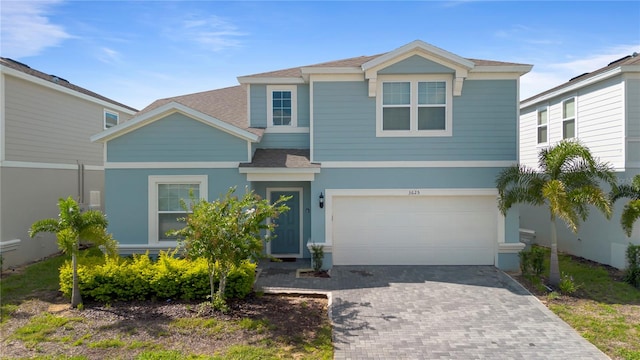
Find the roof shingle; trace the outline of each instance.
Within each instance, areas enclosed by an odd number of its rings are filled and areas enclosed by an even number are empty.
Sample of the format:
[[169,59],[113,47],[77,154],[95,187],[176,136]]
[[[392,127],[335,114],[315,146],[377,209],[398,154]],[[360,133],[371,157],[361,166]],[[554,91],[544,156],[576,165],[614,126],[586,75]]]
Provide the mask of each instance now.
[[239,167],[258,168],[319,168],[320,164],[312,163],[310,161],[310,149],[257,149],[255,152],[251,163],[241,163]]

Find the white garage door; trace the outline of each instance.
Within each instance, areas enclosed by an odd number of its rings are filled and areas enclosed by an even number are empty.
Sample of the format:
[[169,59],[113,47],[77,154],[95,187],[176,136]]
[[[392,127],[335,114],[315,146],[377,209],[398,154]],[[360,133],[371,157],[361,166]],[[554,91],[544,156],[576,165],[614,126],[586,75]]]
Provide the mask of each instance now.
[[333,261],[335,265],[493,265],[496,251],[498,233],[497,229],[498,215],[496,196],[466,196],[333,196],[332,201],[332,217]]

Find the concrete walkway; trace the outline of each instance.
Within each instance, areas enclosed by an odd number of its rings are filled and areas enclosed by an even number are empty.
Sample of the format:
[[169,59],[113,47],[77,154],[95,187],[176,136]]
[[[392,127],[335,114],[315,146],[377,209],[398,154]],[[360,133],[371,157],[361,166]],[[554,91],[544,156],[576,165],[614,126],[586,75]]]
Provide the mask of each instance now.
[[604,359],[609,358],[582,337],[506,274],[491,266],[337,266],[332,269],[330,279],[314,278],[295,279],[295,269],[308,267],[308,263],[262,263],[256,287],[266,292],[325,293],[329,296],[336,359]]

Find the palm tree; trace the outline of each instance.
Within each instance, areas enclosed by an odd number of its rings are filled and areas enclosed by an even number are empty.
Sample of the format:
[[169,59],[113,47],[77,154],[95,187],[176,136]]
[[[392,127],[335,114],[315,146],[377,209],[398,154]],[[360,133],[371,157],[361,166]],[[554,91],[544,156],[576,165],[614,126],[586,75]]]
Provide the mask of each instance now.
[[628,237],[631,237],[634,222],[640,219],[640,175],[635,175],[630,185],[625,184],[614,187],[611,193],[611,201],[614,202],[622,198],[629,198],[631,199],[625,206],[621,215],[621,222],[623,230],[625,231]]
[[611,204],[608,196],[600,187],[600,181],[604,181],[614,187],[615,181],[615,176],[610,165],[606,163],[602,163],[593,157],[588,148],[574,140],[564,140],[553,146],[539,151],[538,170],[525,166],[514,166],[506,169],[496,178],[496,186],[499,192],[499,208],[504,216],[515,203],[525,203],[533,205],[545,205],[549,208],[551,227],[551,250],[549,282],[553,286],[557,286],[560,281],[560,274],[557,250],[557,237],[556,222],[558,218],[564,221],[570,230],[577,234],[580,219],[585,222],[589,213],[589,205],[593,205],[605,214],[608,219],[611,215]]
[[74,309],[82,302],[79,288],[77,272],[77,257],[79,250],[80,241],[84,240],[95,244],[104,246],[108,254],[115,254],[117,251],[117,244],[107,232],[106,229],[108,223],[104,214],[99,211],[93,210],[81,212],[77,203],[71,196],[66,199],[59,199],[58,203],[59,211],[58,219],[50,218],[37,221],[33,223],[29,231],[29,236],[33,238],[37,234],[43,232],[48,232],[55,233],[58,241],[58,246],[64,253],[71,254],[72,260],[73,282],[71,304]]

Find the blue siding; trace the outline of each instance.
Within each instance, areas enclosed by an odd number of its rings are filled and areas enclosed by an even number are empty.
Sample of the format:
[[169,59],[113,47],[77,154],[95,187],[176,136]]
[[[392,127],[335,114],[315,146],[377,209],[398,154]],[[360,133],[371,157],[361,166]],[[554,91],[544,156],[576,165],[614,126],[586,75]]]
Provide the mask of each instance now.
[[444,73],[454,73],[453,69],[447,67],[432,61],[426,59],[418,55],[414,55],[406,59],[391,65],[377,72],[379,74],[415,74]]
[[250,87],[250,123],[252,127],[265,128],[267,127],[267,102],[266,85],[261,85],[252,84]]
[[288,133],[268,133],[263,135],[261,142],[257,144],[257,148],[269,148],[292,149],[309,149],[309,133],[296,133],[292,134]]
[[[252,84],[250,87],[250,119],[251,126],[256,127],[263,128],[267,127],[267,85],[256,85]],[[298,127],[308,127],[310,123],[310,109],[309,86],[305,84],[303,85],[297,85],[297,103]]]
[[[495,178],[503,168],[373,168],[351,169],[337,169],[323,168],[320,174],[316,174],[315,180],[311,185],[311,201],[317,201],[319,195],[327,189],[414,189],[418,188],[449,189],[479,188],[484,189],[495,189]],[[325,211],[314,205],[312,209],[311,229],[312,241],[317,242],[324,242],[325,236]],[[513,209],[508,215],[505,222],[505,242],[519,242],[518,223],[518,209]]]
[[264,198],[267,196],[266,191],[267,188],[272,188],[303,187],[303,215],[302,219],[303,223],[303,258],[310,258],[310,254],[306,246],[307,242],[311,237],[311,208],[312,206],[311,187],[309,182],[254,182],[252,188],[256,193]]
[[465,80],[462,95],[453,98],[453,137],[376,137],[376,117],[375,98],[368,96],[367,86],[365,82],[315,82],[314,93],[314,161],[416,161],[509,160],[517,161],[517,82],[513,80]]
[[114,162],[168,162],[191,161],[247,161],[247,142],[233,135],[229,134],[181,114],[175,113],[156,121],[134,131],[109,141],[107,147],[107,161]]
[[106,169],[105,174],[105,209],[109,222],[109,230],[121,244],[148,244],[148,176],[153,175],[208,175],[208,192],[209,200],[214,200],[225,194],[230,187],[237,186],[237,191],[242,193],[249,184],[246,180],[246,175],[239,173],[237,168],[231,169]]

